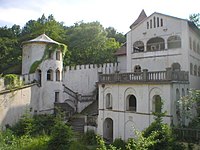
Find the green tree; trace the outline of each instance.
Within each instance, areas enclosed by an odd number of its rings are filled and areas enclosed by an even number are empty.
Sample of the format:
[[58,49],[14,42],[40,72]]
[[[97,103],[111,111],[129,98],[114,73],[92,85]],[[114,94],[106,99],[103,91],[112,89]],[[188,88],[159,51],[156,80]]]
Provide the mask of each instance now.
[[195,14],[191,14],[189,17],[190,21],[194,22],[199,29],[200,27],[200,13],[193,13]]
[[103,27],[99,22],[92,22],[88,23],[78,22],[80,23],[75,23],[75,25],[70,27],[66,29],[67,33],[67,37],[66,39],[69,51],[70,51],[72,56],[71,55],[70,63],[73,64],[88,64],[95,63],[99,64],[107,62],[112,62],[114,61],[114,57],[113,53],[118,47],[119,49],[119,43],[115,41],[115,39],[107,37],[107,33]]
[[117,32],[117,30],[116,29],[112,27],[109,27],[104,30],[107,32],[107,37],[109,38],[113,38],[118,42],[121,44],[125,43],[126,39],[125,35],[124,35],[121,33]]

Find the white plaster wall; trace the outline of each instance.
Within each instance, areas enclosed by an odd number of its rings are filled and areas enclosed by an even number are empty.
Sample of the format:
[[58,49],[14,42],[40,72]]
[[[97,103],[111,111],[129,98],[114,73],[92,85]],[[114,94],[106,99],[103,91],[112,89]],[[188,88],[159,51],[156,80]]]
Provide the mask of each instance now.
[[127,71],[127,67],[126,69],[127,65],[126,60],[127,62],[126,57],[126,55],[122,55],[124,56],[118,56],[117,59],[118,64],[119,62],[118,67],[118,71],[122,72],[126,72]]
[[104,64],[100,66],[94,65],[83,65],[69,68],[71,67],[68,66],[66,67],[64,73],[63,82],[64,84],[75,92],[78,92],[79,94],[86,95],[90,95],[94,94],[92,93],[96,88],[96,82],[98,82],[98,73],[101,72],[105,74],[113,73],[118,70],[117,65],[118,64],[111,64],[107,63],[109,64]]
[[[122,137],[120,138],[127,140],[130,136],[134,136],[132,126],[141,131],[147,127],[153,122],[154,118],[152,114],[153,108],[153,104],[152,100],[154,95],[160,95],[164,102],[163,111],[167,111],[167,117],[164,117],[164,122],[171,124],[172,120],[172,115],[173,117],[175,112],[174,107],[175,89],[179,87],[180,91],[183,87],[186,92],[189,84],[179,84],[173,83],[175,84],[106,84],[105,87],[99,84],[99,105],[98,128],[98,134],[103,135],[103,123],[106,118],[111,118],[113,121],[113,137],[116,138]],[[126,99],[129,94],[133,94],[137,100],[137,108],[136,112],[126,111]],[[106,109],[105,104],[106,94],[111,92],[113,99],[113,106],[111,110]],[[174,122],[178,120],[174,120]]]
[[[1,128],[5,128],[6,123],[7,124],[12,125],[18,121],[20,117],[24,114],[26,110],[31,113],[37,113],[38,109],[37,107],[38,105],[38,101],[37,96],[39,91],[37,85],[30,85],[32,86],[27,86],[21,89],[15,91],[2,93],[0,95],[0,124]],[[30,112],[30,108],[32,108],[32,109]]]

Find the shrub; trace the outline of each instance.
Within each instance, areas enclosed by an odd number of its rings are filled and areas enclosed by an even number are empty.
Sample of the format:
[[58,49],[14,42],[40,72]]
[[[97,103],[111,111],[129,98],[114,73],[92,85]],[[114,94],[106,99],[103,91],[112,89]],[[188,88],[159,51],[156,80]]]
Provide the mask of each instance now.
[[118,149],[125,150],[125,147],[126,143],[120,138],[116,138],[112,144],[114,146]]
[[56,149],[63,150],[69,150],[69,148],[70,146],[73,133],[70,127],[65,124],[61,121],[57,121],[52,130],[52,133],[51,138],[48,144],[48,149],[51,150],[58,150]]
[[69,150],[88,150],[88,149],[84,144],[83,146],[80,142],[74,141],[73,141],[70,146]]
[[96,139],[96,135],[93,130],[90,130],[86,132],[83,136],[81,140],[84,144],[91,145],[96,145],[97,143]]

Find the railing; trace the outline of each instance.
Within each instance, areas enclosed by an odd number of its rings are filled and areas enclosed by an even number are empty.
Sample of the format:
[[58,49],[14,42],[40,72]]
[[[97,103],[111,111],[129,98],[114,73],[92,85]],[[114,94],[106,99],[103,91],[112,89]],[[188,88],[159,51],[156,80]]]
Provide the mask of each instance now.
[[64,92],[68,94],[74,98],[78,100],[78,93],[77,93],[73,91],[69,88],[67,87],[63,84],[64,88]]
[[189,73],[184,71],[172,71],[172,69],[171,68],[167,68],[166,71],[160,71],[148,72],[148,70],[146,69],[143,70],[143,72],[135,73],[124,73],[106,74],[100,74],[99,77],[99,81],[100,83],[115,82],[157,82],[182,81],[189,81]]
[[177,140],[181,141],[196,142],[200,142],[200,131],[199,129],[183,128],[173,128],[173,132],[177,139]]
[[91,101],[95,100],[95,99],[94,95],[81,95],[81,101],[87,102],[85,101]]

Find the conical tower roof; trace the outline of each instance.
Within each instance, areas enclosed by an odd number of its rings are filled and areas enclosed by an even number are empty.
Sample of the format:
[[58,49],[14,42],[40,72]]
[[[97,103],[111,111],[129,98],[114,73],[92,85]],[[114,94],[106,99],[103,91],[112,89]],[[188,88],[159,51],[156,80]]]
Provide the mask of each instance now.
[[39,36],[34,39],[24,42],[23,41],[23,45],[25,43],[32,43],[39,42],[50,43],[59,44],[59,43],[53,40],[45,34],[43,34]]
[[147,18],[147,16],[144,10],[142,10],[140,14],[133,24],[130,26],[131,29],[136,25],[142,21],[146,18]]

